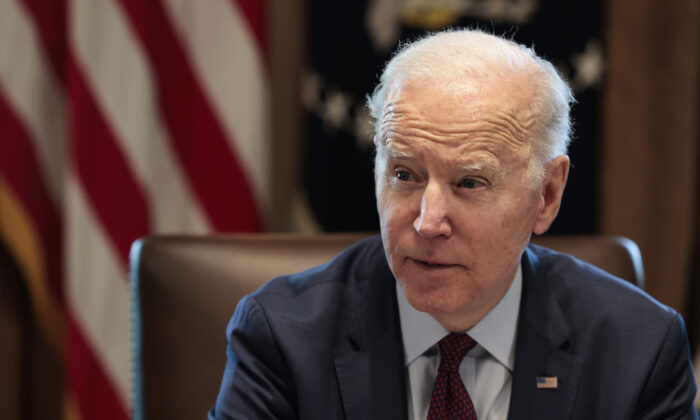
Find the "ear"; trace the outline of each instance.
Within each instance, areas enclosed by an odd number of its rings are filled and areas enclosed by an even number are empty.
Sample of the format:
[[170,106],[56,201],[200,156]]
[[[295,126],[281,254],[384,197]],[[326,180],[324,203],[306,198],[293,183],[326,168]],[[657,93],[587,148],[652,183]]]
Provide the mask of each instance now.
[[564,189],[567,181],[570,166],[569,157],[565,155],[561,155],[549,162],[545,168],[545,177],[542,183],[540,194],[540,202],[533,232],[538,235],[544,233],[549,227],[558,214]]

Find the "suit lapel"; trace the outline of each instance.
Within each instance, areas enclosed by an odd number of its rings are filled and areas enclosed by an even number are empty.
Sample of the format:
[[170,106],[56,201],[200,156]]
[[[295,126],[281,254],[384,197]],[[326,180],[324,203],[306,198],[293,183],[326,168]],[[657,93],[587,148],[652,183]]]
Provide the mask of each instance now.
[[335,365],[345,413],[348,420],[380,419],[402,419],[406,418],[407,403],[405,398],[406,390],[403,365],[403,353],[396,354],[393,333],[388,332],[376,340],[369,348],[346,354],[335,359]]
[[349,334],[350,345],[341,353],[336,356],[334,362],[346,419],[351,420],[378,419],[405,419],[407,406],[403,348],[394,281],[393,277],[383,257],[383,265],[366,284],[366,292],[359,292],[355,303],[356,312],[350,323]]
[[[538,277],[539,260],[528,247],[523,257],[523,290],[516,346],[516,356],[514,368],[509,419],[567,419],[571,418],[578,387],[583,361],[567,352],[566,347],[572,330],[563,316],[560,308],[546,284],[546,280]],[[558,383],[555,389],[537,388],[537,377],[556,377]]]

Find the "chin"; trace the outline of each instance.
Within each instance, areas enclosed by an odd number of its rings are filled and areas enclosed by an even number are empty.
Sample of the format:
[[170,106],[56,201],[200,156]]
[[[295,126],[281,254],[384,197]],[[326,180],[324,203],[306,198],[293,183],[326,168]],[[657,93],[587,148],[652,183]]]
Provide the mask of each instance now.
[[466,298],[460,293],[448,287],[444,288],[432,286],[433,287],[417,287],[414,285],[407,285],[403,284],[404,292],[408,301],[416,310],[428,313],[432,315],[445,314],[454,314],[459,312],[465,305]]

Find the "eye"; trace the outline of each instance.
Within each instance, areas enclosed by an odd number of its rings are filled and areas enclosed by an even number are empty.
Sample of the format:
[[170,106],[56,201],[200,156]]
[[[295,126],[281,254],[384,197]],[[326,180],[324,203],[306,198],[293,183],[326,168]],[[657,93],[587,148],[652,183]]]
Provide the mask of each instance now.
[[401,181],[411,181],[413,177],[412,176],[410,172],[403,170],[396,170],[395,173],[396,178]]
[[469,189],[474,189],[479,187],[485,185],[484,183],[476,179],[472,178],[464,178],[459,182],[458,186],[462,188]]

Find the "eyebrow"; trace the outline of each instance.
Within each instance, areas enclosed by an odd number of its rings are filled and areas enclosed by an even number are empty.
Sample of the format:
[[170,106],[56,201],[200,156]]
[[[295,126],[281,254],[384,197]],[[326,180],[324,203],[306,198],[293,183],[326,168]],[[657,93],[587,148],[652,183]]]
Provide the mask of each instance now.
[[384,144],[384,149],[387,154],[389,157],[397,159],[402,158],[409,158],[412,156],[408,153],[394,148],[389,144]]
[[[479,160],[477,161],[471,162],[461,165],[460,164],[460,169],[467,172],[475,172],[485,170],[491,170],[496,171],[497,167],[493,163],[486,160]],[[383,147],[388,157],[396,159],[409,158],[414,156],[407,152],[402,151],[385,144]]]
[[485,169],[492,170],[496,170],[496,167],[490,162],[483,160],[479,160],[481,161],[477,161],[464,164],[460,168],[465,171],[480,171]]

